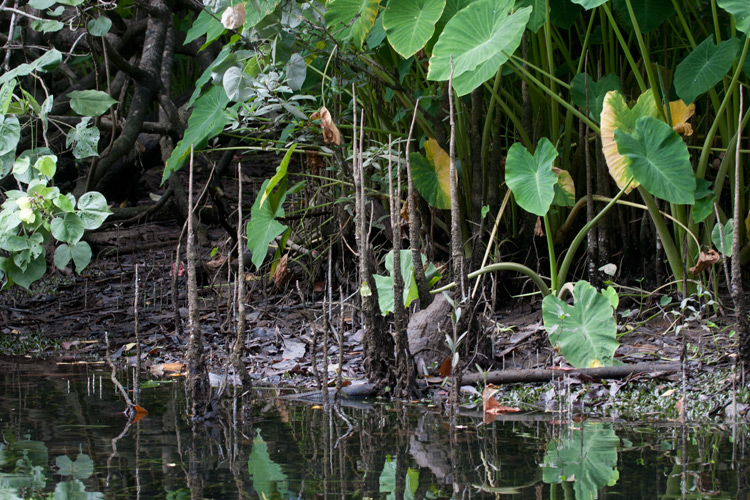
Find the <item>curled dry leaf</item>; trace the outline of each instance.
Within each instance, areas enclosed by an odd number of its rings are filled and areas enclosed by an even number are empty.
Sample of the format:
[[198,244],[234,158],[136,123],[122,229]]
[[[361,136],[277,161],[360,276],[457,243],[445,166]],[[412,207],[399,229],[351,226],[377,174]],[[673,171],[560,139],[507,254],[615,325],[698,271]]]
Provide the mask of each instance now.
[[282,256],[279,261],[276,267],[273,278],[274,283],[275,287],[279,289],[283,288],[286,284],[291,279],[292,275],[288,268],[289,254],[287,253]]
[[[690,136],[694,133],[691,124],[687,122],[695,112],[695,104],[686,105],[684,101],[679,100],[669,102],[669,112],[671,117],[673,129],[682,136]],[[666,114],[666,106],[665,108],[665,116]]]
[[542,220],[539,216],[537,218],[534,231],[535,236],[539,237],[543,237],[544,236],[544,232],[542,224]]
[[493,396],[500,389],[494,385],[488,384],[483,391],[482,395],[483,403],[483,420],[484,424],[489,424],[493,422],[498,415],[505,413],[519,412],[520,408],[502,406]]
[[324,105],[319,111],[310,116],[310,120],[320,119],[323,130],[324,141],[328,144],[341,145],[341,138],[340,133],[333,121],[329,111]]
[[240,27],[244,24],[246,17],[246,11],[243,3],[239,3],[227,8],[222,15],[221,22],[226,29],[235,29]]
[[697,275],[707,269],[712,265],[718,263],[720,259],[720,255],[717,251],[713,249],[709,249],[708,251],[701,250],[700,252],[699,259],[695,266],[691,267],[689,270],[692,275]]

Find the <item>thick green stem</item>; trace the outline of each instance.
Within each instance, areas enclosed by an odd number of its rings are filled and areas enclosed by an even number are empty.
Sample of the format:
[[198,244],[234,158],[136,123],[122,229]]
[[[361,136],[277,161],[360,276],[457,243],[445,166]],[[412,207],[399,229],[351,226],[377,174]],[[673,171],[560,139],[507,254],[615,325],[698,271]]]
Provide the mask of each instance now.
[[652,219],[655,225],[660,238],[672,272],[676,281],[681,282],[684,276],[681,258],[678,250],[666,224],[651,194],[641,186],[637,187],[642,197]]
[[549,221],[548,214],[545,214],[543,218],[545,229],[549,258],[551,288],[554,294],[558,292],[558,284],[557,261],[554,246],[554,239],[552,236],[551,227]]

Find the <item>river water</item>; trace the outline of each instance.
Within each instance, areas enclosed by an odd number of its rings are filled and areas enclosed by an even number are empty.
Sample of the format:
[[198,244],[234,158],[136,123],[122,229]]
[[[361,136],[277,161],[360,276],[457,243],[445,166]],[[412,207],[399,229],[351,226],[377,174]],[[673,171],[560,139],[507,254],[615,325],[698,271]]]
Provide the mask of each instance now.
[[747,427],[650,422],[570,421],[556,414],[503,415],[490,425],[481,425],[481,417],[469,411],[459,416],[453,431],[441,408],[383,402],[351,402],[336,413],[312,404],[300,404],[276,397],[273,390],[258,390],[251,410],[243,412],[230,393],[223,405],[222,416],[210,425],[191,423],[186,414],[184,387],[181,378],[146,384],[140,404],[150,412],[142,420],[128,425],[122,401],[102,365],[73,365],[0,359],[0,499],[197,498],[326,499],[442,499],[499,498],[562,499],[748,498],[750,467]]

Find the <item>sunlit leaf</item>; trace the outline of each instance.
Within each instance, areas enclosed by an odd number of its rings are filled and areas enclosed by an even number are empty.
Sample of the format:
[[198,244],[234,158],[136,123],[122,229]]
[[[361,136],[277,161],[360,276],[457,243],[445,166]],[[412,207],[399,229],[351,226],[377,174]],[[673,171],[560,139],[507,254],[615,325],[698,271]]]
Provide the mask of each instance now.
[[550,342],[558,348],[568,363],[577,368],[587,368],[613,365],[615,352],[619,344],[616,338],[617,329],[612,307],[609,300],[584,280],[575,284],[573,292],[574,304],[570,305],[554,295],[549,295],[543,299],[542,305],[544,326],[549,336]]
[[379,0],[329,0],[328,7],[325,16],[328,27],[334,34],[337,40],[348,40],[358,48],[361,48],[363,43],[374,24],[378,14],[379,4]]
[[514,143],[509,150],[506,161],[506,183],[513,193],[517,203],[525,210],[541,217],[546,214],[554,198],[554,185],[558,182],[557,177],[552,170],[553,165],[558,153],[550,141],[546,138],[542,138],[539,142],[533,156],[521,143]]
[[735,20],[735,25],[738,30],[750,36],[750,3],[745,0],[717,0],[717,4],[724,10],[733,15]]
[[[629,108],[621,92],[616,90],[606,93],[603,103],[601,117],[601,133],[602,151],[605,158],[610,175],[615,181],[619,189],[623,188],[631,175],[629,167],[630,159],[620,154],[615,138],[615,130],[621,130],[629,133],[635,126],[636,120],[642,116],[658,117],[658,112],[652,91],[644,92],[638,99],[633,108]],[[626,190],[626,194],[638,186],[638,182],[632,181]]]
[[680,136],[667,124],[653,117],[645,116],[638,119],[632,133],[621,130],[615,130],[615,137],[619,152],[630,159],[629,168],[636,180],[651,194],[672,203],[693,204],[696,184],[687,146]]
[[383,26],[387,34],[389,42],[394,49],[405,59],[410,57],[424,46],[430,39],[434,32],[436,22],[440,19],[447,0],[409,0],[411,1],[390,2],[383,14]]
[[444,81],[449,80],[452,57],[454,70],[453,87],[460,96],[468,93],[495,74],[499,68],[518,47],[531,11],[529,6],[510,13],[514,4],[512,0],[477,0],[454,15],[446,25],[433,50],[427,78],[431,80]]
[[[669,102],[669,116],[671,116],[672,128],[681,135],[686,136],[691,136],[693,132],[692,126],[688,122],[695,112],[695,104],[686,105],[683,100]],[[665,106],[665,116],[667,116],[667,111]]]

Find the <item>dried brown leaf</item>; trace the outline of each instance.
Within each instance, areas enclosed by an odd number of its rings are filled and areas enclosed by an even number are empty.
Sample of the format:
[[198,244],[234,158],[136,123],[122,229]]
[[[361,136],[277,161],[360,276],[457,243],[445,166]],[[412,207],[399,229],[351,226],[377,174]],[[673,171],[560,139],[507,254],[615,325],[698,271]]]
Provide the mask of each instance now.
[[341,137],[338,129],[333,121],[329,110],[324,105],[319,111],[310,116],[311,121],[312,120],[320,118],[323,131],[324,141],[328,144],[341,145]]
[[235,29],[240,27],[244,24],[246,17],[246,11],[243,3],[239,3],[227,8],[222,15],[221,22],[226,29]]
[[709,249],[707,252],[702,250],[700,252],[699,259],[695,266],[691,267],[689,270],[692,275],[697,275],[707,269],[712,265],[718,263],[720,259],[718,252],[713,249]]

